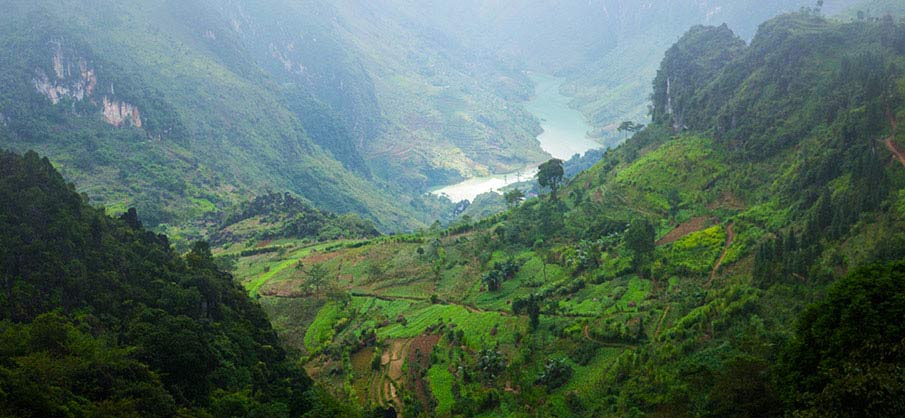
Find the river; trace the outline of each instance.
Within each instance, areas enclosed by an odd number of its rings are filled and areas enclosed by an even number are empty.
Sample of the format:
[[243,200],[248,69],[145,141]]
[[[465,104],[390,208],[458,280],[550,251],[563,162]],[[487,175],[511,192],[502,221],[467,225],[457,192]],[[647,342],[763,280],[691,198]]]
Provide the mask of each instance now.
[[[583,154],[589,150],[602,147],[586,135],[592,129],[581,113],[568,105],[571,98],[561,95],[559,89],[565,79],[531,72],[529,76],[535,85],[535,97],[524,105],[527,110],[540,120],[543,131],[537,138],[542,149],[557,159],[567,160],[575,154]],[[497,190],[508,185],[529,179],[537,173],[537,164],[524,167],[516,172],[471,178],[459,183],[434,189],[431,193],[440,196],[446,195],[451,201],[473,200],[477,195]]]

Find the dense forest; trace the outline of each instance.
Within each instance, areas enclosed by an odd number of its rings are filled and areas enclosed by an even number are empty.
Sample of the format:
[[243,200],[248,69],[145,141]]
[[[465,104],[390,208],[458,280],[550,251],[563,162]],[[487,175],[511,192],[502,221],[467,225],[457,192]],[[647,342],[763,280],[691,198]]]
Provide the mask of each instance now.
[[287,356],[261,308],[237,286],[230,275],[216,269],[208,245],[199,242],[184,256],[174,253],[166,237],[144,230],[133,209],[117,220],[90,206],[55,170],[47,159],[31,152],[21,156],[5,152],[0,157],[0,273],[4,289],[0,299],[0,415],[29,417],[122,416],[322,416],[342,413],[344,408],[319,393],[308,376]]

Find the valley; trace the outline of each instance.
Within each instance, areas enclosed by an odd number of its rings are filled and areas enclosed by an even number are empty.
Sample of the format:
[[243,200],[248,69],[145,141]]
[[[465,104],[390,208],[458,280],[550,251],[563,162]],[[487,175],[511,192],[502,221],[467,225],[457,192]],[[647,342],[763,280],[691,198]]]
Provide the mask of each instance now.
[[0,416],[23,417],[563,417],[905,417],[905,323],[889,319],[905,316],[905,137],[896,124],[905,119],[905,10],[890,0],[672,0],[660,2],[609,0],[433,0],[89,1],[1,2],[7,14],[0,15]]
[[[525,108],[538,120],[543,131],[537,138],[542,150],[554,158],[567,160],[576,154],[581,155],[590,150],[600,148],[600,144],[589,138],[587,134],[593,130],[585,121],[581,113],[570,107],[570,99],[559,92],[564,79],[537,73],[528,73],[534,87],[534,96],[525,104]],[[489,192],[497,192],[506,186],[532,179],[537,173],[537,167],[542,160],[514,171],[503,174],[470,178],[459,183],[432,189],[431,193],[440,196],[445,196],[455,203],[464,200],[473,201],[477,195]]]
[[[812,164],[825,165],[833,158],[845,158],[853,176],[834,174],[840,195],[829,196],[804,177],[808,171],[784,169],[825,141],[820,135],[800,134],[794,144],[775,144],[786,152],[755,151],[715,136],[703,126],[713,123],[697,101],[723,88],[732,92],[720,112],[730,115],[738,98],[753,100],[747,87],[720,84],[741,76],[750,84],[763,83],[759,73],[784,71],[777,61],[746,61],[754,55],[775,53],[766,40],[791,31],[790,45],[857,28],[803,14],[783,16],[767,23],[749,46],[725,28],[694,28],[668,52],[653,90],[665,89],[667,74],[701,71],[689,79],[704,85],[672,86],[666,95],[654,96],[653,124],[567,183],[559,201],[547,195],[528,200],[501,214],[415,233],[313,245],[290,240],[271,244],[286,250],[237,257],[235,273],[268,312],[279,335],[299,354],[311,376],[367,410],[392,407],[401,416],[530,416],[540,411],[553,416],[643,416],[631,406],[654,402],[658,411],[688,411],[685,396],[694,396],[710,409],[733,408],[713,392],[679,390],[691,381],[715,389],[737,378],[752,379],[749,369],[709,369],[708,361],[726,365],[742,360],[759,373],[785,373],[762,362],[777,354],[764,346],[789,337],[791,319],[819,297],[808,287],[831,288],[832,277],[871,260],[887,260],[885,240],[896,241],[894,254],[901,254],[902,211],[885,212],[871,196],[878,182],[898,191],[905,183],[900,164],[875,153],[898,135],[879,98],[863,97],[872,104],[870,118],[883,122],[846,149],[856,154],[817,157]],[[788,121],[796,100],[814,100],[815,95],[782,98],[772,117]],[[843,203],[856,201],[879,219],[855,221]],[[774,414],[779,394],[771,394],[750,407]],[[329,287],[312,287],[311,268],[335,279]],[[790,211],[806,192],[798,184],[818,195],[804,210]],[[711,381],[705,384],[684,375],[686,368],[702,368]],[[745,139],[760,135],[754,125],[732,127],[746,130]],[[816,231],[841,224],[839,236]],[[224,247],[217,255],[225,258],[242,250]],[[702,51],[682,49],[701,42],[710,46]],[[824,132],[820,121],[813,120],[808,129]],[[685,131],[673,130],[679,117],[687,127]],[[763,381],[754,381],[752,389],[771,385]],[[808,88],[818,90],[824,85],[815,81]],[[543,122],[570,120],[538,117]],[[806,237],[825,233],[818,242]],[[561,95],[550,100],[567,105]],[[833,126],[847,125],[839,118]]]

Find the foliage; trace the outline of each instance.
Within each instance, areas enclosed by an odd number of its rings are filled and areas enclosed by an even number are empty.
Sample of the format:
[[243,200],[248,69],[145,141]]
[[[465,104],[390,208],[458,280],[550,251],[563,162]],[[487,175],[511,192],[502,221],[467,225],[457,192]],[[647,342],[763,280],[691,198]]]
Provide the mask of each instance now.
[[541,187],[550,188],[551,192],[551,200],[557,200],[556,193],[558,188],[564,177],[563,161],[558,159],[552,159],[538,166],[538,172],[536,176],[538,182]]
[[548,391],[558,388],[568,382],[574,372],[573,368],[567,363],[565,359],[549,359],[545,364],[542,372],[538,377],[536,382],[541,385],[545,385]]
[[484,348],[477,353],[477,360],[475,366],[477,373],[484,382],[490,384],[496,383],[501,374],[505,371],[507,364],[506,360],[502,353],[495,349]]
[[641,219],[634,219],[626,231],[624,239],[627,248],[633,252],[633,261],[636,271],[639,270],[648,263],[655,248],[654,242],[655,238],[655,232],[653,227],[647,220]]
[[244,242],[250,240],[268,240],[290,238],[320,241],[343,239],[375,238],[379,233],[372,222],[361,218],[354,213],[340,216],[318,210],[289,193],[268,193],[228,210],[223,214],[218,226],[211,236],[211,242],[217,246],[230,242]]
[[520,189],[516,188],[512,190],[505,193],[504,196],[507,205],[510,209],[519,205],[525,196],[523,192]]
[[672,47],[668,50],[654,81],[653,105],[652,114],[653,121],[662,125],[669,126],[678,131],[687,128],[686,114],[692,106],[692,101],[697,90],[710,81],[725,66],[740,55],[746,44],[740,39],[725,24],[719,27],[694,26]]
[[[886,22],[835,23],[808,11],[771,20],[747,47],[722,29],[704,29],[676,48],[690,63],[673,60],[667,66],[695,76],[682,92],[684,129],[676,134],[673,118],[649,125],[618,148],[608,150],[594,166],[560,185],[556,199],[530,198],[505,213],[465,226],[373,240],[355,248],[338,246],[325,253],[312,254],[304,263],[323,263],[334,275],[351,278],[352,310],[339,315],[329,348],[337,357],[318,377],[340,388],[351,381],[358,388],[376,376],[349,376],[340,352],[371,335],[398,348],[429,338],[440,338],[431,354],[430,389],[439,402],[433,414],[589,416],[740,416],[827,415],[812,403],[824,392],[845,400],[854,391],[866,398],[851,397],[856,408],[896,408],[896,362],[888,368],[882,360],[899,356],[891,347],[883,353],[867,350],[857,365],[846,357],[862,350],[856,345],[827,365],[797,360],[784,352],[795,321],[807,305],[827,297],[827,286],[865,263],[905,258],[902,201],[905,173],[880,140],[890,135],[892,117],[903,118],[905,60],[899,47],[901,24]],[[506,361],[505,378],[489,383],[476,372],[477,353],[489,346]],[[282,331],[289,338],[307,329],[327,330],[305,299],[286,302],[307,313]],[[500,265],[507,260],[526,260],[513,277],[503,280]],[[801,359],[821,359],[832,348],[808,352],[792,339]],[[270,287],[275,293],[303,279],[286,274]],[[720,49],[698,49],[723,40],[732,56],[723,62]],[[276,254],[264,264],[275,265],[297,256]],[[419,387],[416,378],[400,383],[405,390]],[[842,324],[844,314],[825,307]],[[241,267],[257,261],[251,257],[238,261]],[[848,340],[860,334],[844,327]],[[368,272],[376,264],[380,274]]]
[[487,288],[491,292],[499,290],[504,281],[512,279],[518,271],[520,267],[513,259],[509,259],[503,262],[495,262],[491,270],[483,275],[481,281]]
[[0,349],[0,384],[4,416],[80,414],[168,416],[183,408],[190,414],[204,414],[227,399],[241,400],[248,410],[281,411],[283,415],[303,415],[316,407],[338,412],[313,392],[311,380],[287,358],[263,312],[228,275],[216,269],[209,246],[199,241],[185,257],[174,254],[166,238],[142,229],[131,210],[118,221],[89,206],[63,180],[48,161],[31,152],[22,157],[6,152],[0,154],[0,227],[4,236],[0,240],[0,276],[5,284],[0,301],[0,330],[4,335]]
[[803,312],[794,337],[783,352],[780,369],[788,401],[804,415],[836,417],[847,416],[897,416],[905,413],[905,379],[903,375],[905,352],[901,338],[905,333],[904,323],[890,318],[902,318],[905,313],[905,261],[890,264],[869,266],[858,270],[835,283],[829,290],[826,298]]

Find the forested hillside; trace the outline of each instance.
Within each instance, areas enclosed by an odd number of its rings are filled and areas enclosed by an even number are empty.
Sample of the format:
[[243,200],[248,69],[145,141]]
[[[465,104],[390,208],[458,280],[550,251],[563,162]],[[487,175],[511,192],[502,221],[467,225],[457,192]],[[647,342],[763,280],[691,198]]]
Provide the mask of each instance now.
[[542,171],[541,184],[561,186],[534,200],[512,201],[510,211],[478,222],[461,222],[445,230],[434,228],[417,234],[322,244],[287,244],[284,252],[242,256],[233,248],[215,251],[221,257],[237,256],[236,274],[251,293],[259,296],[278,333],[307,360],[308,372],[365,408],[393,407],[407,416],[784,416],[900,416],[903,412],[901,325],[889,319],[901,316],[905,241],[905,140],[896,123],[905,119],[905,25],[890,18],[839,23],[811,10],[780,16],[762,25],[749,45],[725,27],[694,27],[667,52],[653,84],[653,124],[564,185],[557,170]]
[[172,252],[167,237],[144,230],[133,209],[117,220],[92,207],[64,181],[48,161],[31,152],[21,156],[5,152],[0,157],[0,276],[3,284],[0,308],[0,415],[24,417],[91,416],[321,416],[345,413],[344,409],[316,390],[309,377],[288,358],[261,308],[234,283],[231,275],[217,270],[207,245],[199,242],[185,257]]
[[5,1],[0,34],[0,137],[3,147],[21,152],[37,148],[83,191],[116,214],[134,205],[147,225],[171,232],[177,239],[198,237],[193,221],[217,213],[261,194],[264,189],[291,192],[317,208],[341,214],[356,213],[376,223],[383,230],[411,230],[448,215],[450,204],[422,194],[429,188],[470,175],[509,170],[546,159],[535,139],[540,127],[516,102],[530,96],[531,84],[518,68],[472,52],[468,46],[449,41],[431,29],[361,1],[338,2],[270,0],[256,3],[207,1],[126,2],[69,0],[55,3]]

